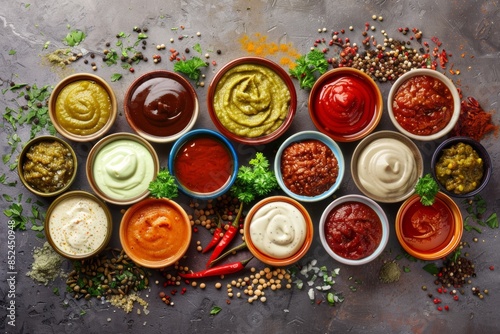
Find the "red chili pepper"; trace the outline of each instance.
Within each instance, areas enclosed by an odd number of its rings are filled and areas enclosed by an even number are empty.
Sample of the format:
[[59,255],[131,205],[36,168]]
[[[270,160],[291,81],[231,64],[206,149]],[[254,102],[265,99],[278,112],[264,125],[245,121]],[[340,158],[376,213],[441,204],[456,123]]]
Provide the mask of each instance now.
[[204,278],[205,277],[225,275],[238,272],[242,270],[246,265],[253,257],[246,260],[235,262],[215,267],[210,268],[202,271],[190,273],[179,273],[178,275],[183,278],[188,279]]
[[222,230],[221,219],[219,218],[217,227],[216,228],[213,234],[213,236],[211,240],[207,246],[202,250],[202,253],[205,253],[211,249],[216,245],[218,244],[222,237]]
[[215,248],[206,265],[208,269],[210,266],[212,261],[216,259],[234,238],[238,232],[239,226],[239,220],[241,216],[242,212],[243,203],[241,201],[240,206],[238,213],[236,217],[231,225],[225,233]]

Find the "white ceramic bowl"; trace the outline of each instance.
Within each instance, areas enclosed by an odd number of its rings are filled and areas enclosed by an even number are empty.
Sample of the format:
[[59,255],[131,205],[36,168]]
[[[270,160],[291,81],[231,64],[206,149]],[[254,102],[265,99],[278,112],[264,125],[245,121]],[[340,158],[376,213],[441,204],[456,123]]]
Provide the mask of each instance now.
[[[458,120],[460,112],[460,97],[457,89],[451,80],[441,73],[435,70],[429,69],[415,69],[407,72],[397,79],[390,89],[387,101],[387,107],[389,116],[396,129],[407,136],[413,139],[423,141],[431,141],[439,139],[449,133],[455,126]],[[453,112],[449,121],[442,129],[435,133],[427,135],[418,135],[404,129],[394,116],[393,102],[400,86],[408,80],[417,76],[429,76],[439,80],[444,83],[449,90],[453,98]]]
[[[335,260],[341,263],[349,265],[362,265],[370,262],[377,258],[382,253],[386,246],[388,241],[390,232],[388,220],[386,215],[382,208],[374,201],[367,197],[360,195],[353,194],[341,197],[335,200],[326,207],[320,219],[319,226],[319,233],[321,242],[326,252]],[[365,257],[358,259],[348,259],[335,253],[329,245],[326,239],[325,226],[329,213],[338,206],[348,202],[356,202],[364,204],[373,209],[379,218],[382,226],[382,235],[379,244],[371,254]]]
[[[337,143],[327,135],[317,131],[303,131],[295,134],[286,139],[280,146],[276,154],[276,157],[274,163],[274,170],[279,185],[284,192],[289,196],[299,201],[306,202],[316,202],[325,199],[333,194],[339,187],[343,178],[345,170],[345,161],[341,150]],[[316,196],[310,196],[300,195],[290,190],[284,183],[281,169],[282,155],[284,150],[291,144],[297,142],[305,141],[306,140],[317,140],[328,146],[336,158],[338,165],[338,174],[334,184],[326,191]]]

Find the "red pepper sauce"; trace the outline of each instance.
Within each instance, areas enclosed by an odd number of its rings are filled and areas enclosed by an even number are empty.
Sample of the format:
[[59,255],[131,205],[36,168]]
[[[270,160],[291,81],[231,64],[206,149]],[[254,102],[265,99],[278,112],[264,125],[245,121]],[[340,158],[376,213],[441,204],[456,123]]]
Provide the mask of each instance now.
[[396,92],[392,105],[394,116],[398,123],[407,131],[416,135],[430,135],[438,132],[444,128],[449,122],[454,111],[453,98],[450,91],[443,82],[438,79],[429,76],[422,75],[411,78],[400,86]]
[[382,224],[378,216],[375,211],[364,203],[354,202],[346,202],[339,205],[332,210],[327,217],[325,227],[325,234],[327,242],[331,249],[338,255],[344,258],[353,260],[364,258],[373,253],[380,243],[382,238]]
[[233,169],[233,162],[229,150],[219,141],[213,138],[199,137],[188,141],[179,149],[174,162],[174,174],[182,185],[191,191],[201,193],[209,193],[218,190],[230,179]]
[[403,215],[402,232],[402,236],[408,245],[417,251],[432,253],[444,244],[448,244],[453,234],[452,228],[453,224],[453,216],[451,211],[442,200],[436,197],[433,206],[423,206],[419,200],[414,201],[406,210]]
[[373,122],[377,105],[375,95],[369,84],[365,82],[362,78],[355,75],[333,77],[334,78],[325,84],[319,92],[317,97],[314,101],[314,107],[317,112],[317,119],[328,132],[347,136],[356,134],[361,131]]
[[176,134],[185,128],[189,123],[192,117],[195,107],[194,102],[187,88],[177,81],[173,79],[164,77],[149,79],[137,87],[128,103],[131,117],[133,121],[142,130],[152,135],[159,136],[168,136]]

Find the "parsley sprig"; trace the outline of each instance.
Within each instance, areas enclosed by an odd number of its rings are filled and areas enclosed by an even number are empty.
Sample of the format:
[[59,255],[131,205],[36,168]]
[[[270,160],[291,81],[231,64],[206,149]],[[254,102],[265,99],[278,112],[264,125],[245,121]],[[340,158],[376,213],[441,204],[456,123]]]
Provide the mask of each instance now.
[[148,188],[152,197],[159,198],[166,198],[170,199],[174,198],[178,196],[178,187],[175,181],[175,179],[170,173],[168,169],[162,168],[159,172],[155,180],[151,181]]
[[191,80],[198,81],[201,75],[201,68],[209,66],[208,64],[200,58],[195,56],[190,59],[186,60],[180,60],[174,64],[174,71],[183,73],[187,75]]
[[435,197],[439,191],[439,187],[437,183],[434,179],[431,174],[428,173],[419,179],[415,187],[415,192],[421,197],[420,202],[425,206],[430,206],[434,203]]
[[257,152],[254,158],[250,160],[248,166],[240,166],[235,182],[230,190],[233,196],[237,197],[241,202],[246,203],[253,201],[256,197],[263,196],[275,189],[278,185],[274,172],[269,168],[270,166],[269,162],[262,152]]
[[324,73],[328,70],[328,63],[323,53],[313,48],[308,54],[300,56],[296,61],[295,67],[290,69],[289,72],[291,76],[296,78],[299,80],[300,88],[305,89],[311,89],[319,76]]

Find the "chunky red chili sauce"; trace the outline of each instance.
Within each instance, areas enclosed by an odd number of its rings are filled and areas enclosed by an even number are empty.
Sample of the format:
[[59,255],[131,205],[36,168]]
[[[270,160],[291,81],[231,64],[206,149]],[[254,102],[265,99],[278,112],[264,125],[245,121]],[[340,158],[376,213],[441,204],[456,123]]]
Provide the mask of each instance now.
[[378,216],[375,211],[364,203],[356,202],[345,202],[335,207],[328,215],[326,219],[325,230],[325,234],[327,242],[331,249],[338,255],[347,259],[359,259],[364,258],[372,254],[381,242],[382,236],[382,224]]
[[431,206],[425,206],[418,200],[412,203],[403,214],[402,232],[402,236],[408,245],[417,251],[432,253],[444,244],[448,244],[452,236],[453,215],[451,211],[441,199],[435,197],[435,203]]
[[171,78],[161,77],[157,77],[146,81],[138,86],[128,102],[130,111],[129,115],[134,123],[143,131],[152,135],[159,136],[170,136],[176,134],[185,128],[190,122],[194,112],[195,106],[194,102],[187,88],[177,81]]
[[395,119],[406,131],[416,135],[430,135],[438,132],[444,128],[449,122],[454,111],[453,98],[451,92],[443,82],[433,77],[424,75],[420,75],[411,78],[405,82],[397,89],[392,106]]
[[233,169],[233,162],[229,150],[219,141],[213,138],[199,137],[188,141],[180,148],[175,158],[174,165],[174,174],[182,185],[191,191],[201,193],[209,193],[218,190],[230,179]]
[[376,108],[376,96],[370,85],[361,78],[355,75],[342,75],[334,77],[323,86],[314,101],[314,107],[316,111],[316,116],[318,121],[327,131],[332,133],[346,136],[353,135],[361,131],[366,127],[374,120]]
[[294,193],[304,196],[316,196],[321,194],[328,190],[335,182],[339,173],[338,162],[331,149],[325,144],[318,140],[304,140],[306,141],[295,142],[284,149],[281,159],[281,170],[283,182],[288,189]]

